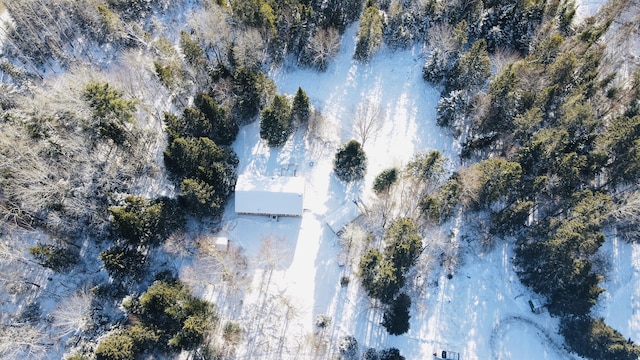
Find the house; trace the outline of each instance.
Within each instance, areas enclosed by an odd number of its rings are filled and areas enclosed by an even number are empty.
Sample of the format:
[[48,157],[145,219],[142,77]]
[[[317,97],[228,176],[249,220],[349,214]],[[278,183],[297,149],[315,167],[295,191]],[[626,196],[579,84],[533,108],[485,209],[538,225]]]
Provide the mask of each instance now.
[[355,201],[347,201],[342,205],[334,211],[325,217],[325,221],[331,229],[336,235],[341,236],[344,231],[345,226],[354,221],[361,215],[360,209]]
[[237,214],[266,215],[275,217],[280,216],[302,216],[305,185],[304,178],[300,177],[283,176],[275,177],[268,177],[249,175],[239,175],[235,189],[235,210]]

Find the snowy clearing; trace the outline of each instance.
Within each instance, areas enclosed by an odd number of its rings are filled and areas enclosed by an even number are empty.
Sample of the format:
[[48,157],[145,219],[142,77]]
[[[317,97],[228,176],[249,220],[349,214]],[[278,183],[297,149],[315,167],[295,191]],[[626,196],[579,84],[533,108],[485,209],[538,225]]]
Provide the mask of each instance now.
[[[243,127],[234,146],[240,158],[239,172],[270,176],[295,169],[296,175],[306,178],[305,211],[301,218],[280,217],[277,221],[268,217],[236,215],[232,205],[228,206],[224,215],[222,235],[227,236],[235,247],[242,248],[249,260],[247,271],[249,280],[241,290],[244,295],[242,301],[224,297],[224,286],[203,285],[204,296],[218,303],[221,308],[234,308],[233,319],[244,324],[244,342],[235,354],[239,358],[330,358],[338,352],[335,347],[341,336],[355,335],[360,349],[397,347],[407,359],[429,359],[436,348],[459,352],[464,359],[564,359],[568,356],[561,346],[562,340],[557,333],[557,322],[546,313],[534,315],[527,304],[532,295],[519,281],[511,265],[512,251],[508,245],[497,245],[495,249],[484,253],[462,239],[463,264],[450,280],[442,271],[418,275],[412,282],[421,285],[414,289],[410,331],[402,336],[389,336],[380,324],[382,312],[361,289],[356,274],[357,264],[337,265],[341,247],[337,237],[327,225],[325,217],[347,200],[367,196],[374,177],[384,168],[404,165],[416,152],[436,149],[454,160],[458,145],[435,124],[435,107],[440,93],[422,81],[422,48],[398,52],[381,51],[366,65],[351,60],[354,47],[356,26],[347,29],[339,56],[324,73],[294,68],[272,72],[280,93],[293,94],[300,85],[309,95],[315,108],[324,118],[319,134],[308,136],[301,128],[281,149],[271,149],[259,139],[259,122]],[[346,186],[338,181],[332,173],[332,160],[338,145],[353,138],[360,140],[352,117],[361,103],[378,107],[383,121],[364,146],[369,162],[364,184]],[[314,329],[314,319],[323,313],[333,320],[326,330]],[[350,283],[343,287],[340,283],[342,277],[349,277]]]

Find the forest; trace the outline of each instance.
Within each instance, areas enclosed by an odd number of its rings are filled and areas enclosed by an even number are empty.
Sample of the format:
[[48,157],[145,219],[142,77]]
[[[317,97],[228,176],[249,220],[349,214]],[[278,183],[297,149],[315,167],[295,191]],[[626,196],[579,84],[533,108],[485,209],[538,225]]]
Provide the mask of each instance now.
[[[281,0],[0,0],[0,109],[0,357],[8,359],[42,358],[99,359],[175,358],[186,353],[193,359],[234,359],[250,325],[241,323],[212,301],[199,298],[170,263],[178,251],[197,257],[208,251],[197,237],[211,228],[223,228],[223,215],[234,191],[241,159],[233,148],[244,126],[259,123],[259,137],[268,148],[281,149],[300,129],[321,139],[325,118],[302,86],[293,94],[279,93],[270,70],[295,67],[325,73],[335,60],[349,25],[357,28],[352,61],[365,65],[381,53],[419,47],[424,51],[421,81],[440,92],[433,121],[461,145],[454,159],[437,150],[418,152],[408,162],[377,173],[369,191],[375,200],[359,244],[343,244],[351,254],[361,247],[353,262],[358,275],[349,286],[359,286],[382,313],[381,327],[392,336],[409,332],[413,298],[410,290],[425,249],[424,234],[437,228],[449,228],[457,221],[479,230],[469,242],[484,250],[506,243],[514,248],[513,266],[521,283],[543,298],[550,315],[557,319],[566,350],[585,359],[639,359],[640,347],[592,311],[605,291],[601,284],[611,267],[602,261],[600,249],[611,234],[630,243],[639,242],[640,197],[640,67],[624,62],[625,41],[640,36],[633,24],[640,16],[637,0],[609,0],[595,16],[578,22],[575,2],[564,0]],[[335,180],[347,186],[361,184],[369,166],[381,160],[365,153],[380,126],[380,110],[366,104],[352,112],[357,137],[330,149]],[[354,336],[334,340],[335,355],[318,358],[405,359],[397,348],[358,350]],[[220,262],[220,283],[241,282],[246,259],[239,252],[231,263]],[[453,248],[436,250],[447,278],[453,278],[461,256]],[[331,318],[319,316],[314,323],[320,338],[331,324]],[[632,11],[636,20],[622,16]]]

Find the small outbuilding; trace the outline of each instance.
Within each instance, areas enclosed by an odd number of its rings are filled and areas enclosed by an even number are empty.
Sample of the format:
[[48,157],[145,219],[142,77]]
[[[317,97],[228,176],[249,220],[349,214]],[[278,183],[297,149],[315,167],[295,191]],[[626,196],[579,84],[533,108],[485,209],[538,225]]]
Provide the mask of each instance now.
[[215,246],[216,250],[220,251],[221,252],[227,252],[229,248],[229,240],[227,237],[219,236],[213,238],[213,242]]
[[303,205],[305,186],[304,178],[292,176],[266,177],[250,175],[239,175],[235,189],[235,210],[237,214],[263,215],[276,216],[303,216]]
[[531,298],[528,302],[532,312],[536,314],[540,314],[544,312],[544,307],[540,299],[536,298]]
[[326,216],[325,219],[326,222],[331,229],[336,235],[341,236],[344,231],[346,225],[354,221],[361,215],[361,211],[356,202],[357,201],[347,201],[337,209]]

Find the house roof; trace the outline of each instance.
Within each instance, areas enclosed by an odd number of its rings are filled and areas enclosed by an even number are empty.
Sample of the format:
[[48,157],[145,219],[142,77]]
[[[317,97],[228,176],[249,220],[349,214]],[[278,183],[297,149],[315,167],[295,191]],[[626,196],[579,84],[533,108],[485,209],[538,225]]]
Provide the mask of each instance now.
[[235,207],[236,213],[245,214],[261,214],[270,215],[301,216],[303,212],[303,202],[305,182],[303,177],[264,177],[245,174],[239,176],[235,190]]

